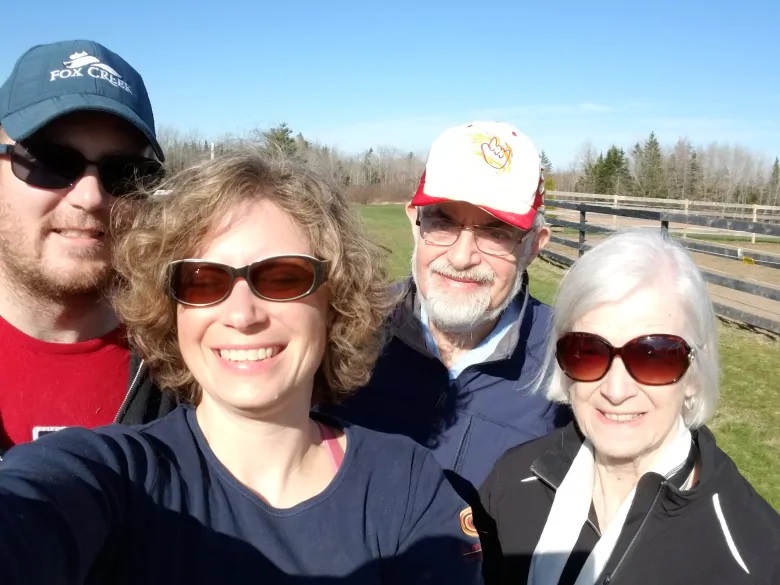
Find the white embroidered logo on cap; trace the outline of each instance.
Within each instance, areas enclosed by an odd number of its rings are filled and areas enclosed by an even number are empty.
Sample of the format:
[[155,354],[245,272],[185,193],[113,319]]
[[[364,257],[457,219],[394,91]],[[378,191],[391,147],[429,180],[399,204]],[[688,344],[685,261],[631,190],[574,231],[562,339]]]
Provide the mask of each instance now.
[[102,63],[95,57],[90,55],[87,52],[83,51],[72,54],[69,61],[64,61],[63,64],[67,69],[75,69],[90,65],[93,65],[106,71],[117,78],[121,79],[121,75],[112,68]]
[[121,75],[113,68],[103,63],[98,59],[84,51],[71,54],[68,60],[62,61],[66,69],[55,70],[50,72],[50,82],[57,80],[78,77],[83,77],[86,69],[86,74],[94,78],[103,80],[132,94],[130,86],[123,80]]

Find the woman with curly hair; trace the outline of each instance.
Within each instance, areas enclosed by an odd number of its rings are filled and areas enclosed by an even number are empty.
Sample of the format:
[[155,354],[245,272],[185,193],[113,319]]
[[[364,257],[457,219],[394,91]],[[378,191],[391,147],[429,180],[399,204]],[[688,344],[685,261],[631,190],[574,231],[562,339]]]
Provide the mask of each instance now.
[[129,335],[161,387],[176,394],[181,405],[164,418],[143,426],[114,425],[94,430],[67,428],[11,450],[0,465],[0,581],[5,585],[105,583],[171,584],[228,583],[473,583],[480,580],[480,540],[462,512],[465,508],[429,452],[405,437],[385,435],[312,412],[312,406],[338,400],[366,382],[382,344],[381,327],[393,305],[380,249],[366,238],[342,194],[309,171],[288,162],[274,162],[248,151],[226,155],[183,171],[166,186],[167,194],[151,198],[118,246],[116,263],[120,277],[115,303]]

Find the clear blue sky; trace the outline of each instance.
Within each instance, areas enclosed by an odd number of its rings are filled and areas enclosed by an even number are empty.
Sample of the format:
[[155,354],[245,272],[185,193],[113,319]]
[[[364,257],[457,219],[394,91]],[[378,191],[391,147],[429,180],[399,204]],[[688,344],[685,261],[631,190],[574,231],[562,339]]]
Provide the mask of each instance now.
[[602,149],[614,142],[627,148],[654,129],[665,144],[685,135],[699,145],[714,141],[740,144],[768,157],[780,154],[780,3],[776,0],[678,0],[589,0],[529,1],[525,0],[413,1],[223,1],[137,0],[130,2],[27,0],[16,4],[16,16],[3,18],[0,74],[5,79],[18,55],[34,43],[82,37],[102,42],[132,63],[145,77],[159,124],[216,138],[226,133],[238,134],[284,121],[306,136],[351,152],[382,145],[424,152],[433,138],[447,126],[482,118],[513,122],[547,152],[555,166],[567,166],[587,140]]

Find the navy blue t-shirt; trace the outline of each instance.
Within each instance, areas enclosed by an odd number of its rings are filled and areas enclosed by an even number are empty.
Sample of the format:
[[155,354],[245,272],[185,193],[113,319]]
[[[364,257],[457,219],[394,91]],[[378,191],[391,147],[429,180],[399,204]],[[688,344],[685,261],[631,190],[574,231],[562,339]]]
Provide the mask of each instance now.
[[[345,423],[347,446],[343,464],[329,486],[320,494],[287,510],[270,507],[229,473],[209,448],[191,407],[180,407],[165,418],[141,427],[114,425],[93,431],[77,428],[66,429],[11,449],[0,464],[0,584],[47,585],[89,583],[154,585],[243,584],[376,584],[380,583],[470,585],[481,581],[480,545],[464,503],[450,486],[431,453],[405,437],[387,435]],[[316,415],[335,427],[342,423]]]

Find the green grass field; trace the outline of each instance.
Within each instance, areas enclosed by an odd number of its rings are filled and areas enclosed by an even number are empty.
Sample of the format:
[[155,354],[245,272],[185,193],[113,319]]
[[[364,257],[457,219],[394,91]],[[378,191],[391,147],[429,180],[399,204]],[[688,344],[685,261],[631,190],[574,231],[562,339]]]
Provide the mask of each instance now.
[[[720,342],[722,366],[722,398],[716,415],[710,426],[715,433],[719,444],[735,461],[743,474],[770,503],[775,509],[780,510],[780,382],[780,340],[729,324],[723,323],[720,330]],[[368,230],[376,240],[392,250],[391,267],[393,275],[400,278],[408,273],[412,247],[410,224],[400,205],[361,206],[360,211]],[[530,268],[532,294],[546,302],[552,302],[563,270],[537,259]]]

